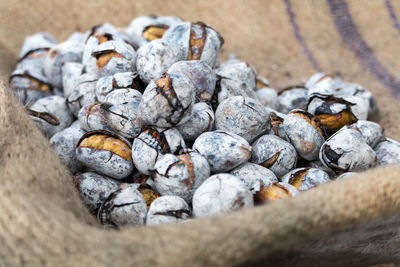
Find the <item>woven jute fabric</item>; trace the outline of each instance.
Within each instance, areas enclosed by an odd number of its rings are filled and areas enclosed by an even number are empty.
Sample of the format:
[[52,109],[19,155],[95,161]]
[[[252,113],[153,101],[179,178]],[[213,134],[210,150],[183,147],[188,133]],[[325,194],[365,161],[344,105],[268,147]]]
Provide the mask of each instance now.
[[19,49],[25,36],[38,31],[48,31],[62,41],[74,30],[83,31],[93,25],[107,21],[118,26],[127,26],[133,17],[144,14],[178,15],[186,20],[203,21],[211,25],[223,35],[225,42],[221,58],[225,60],[231,52],[254,65],[260,74],[268,77],[275,88],[301,83],[316,71],[338,74],[344,79],[362,84],[374,93],[381,111],[378,120],[384,128],[387,136],[400,140],[400,55],[400,2],[392,0],[362,1],[329,0],[325,1],[300,0],[248,1],[186,1],[182,0],[166,1],[145,0],[129,1],[56,1],[34,0],[20,1],[2,0],[0,4],[0,72],[0,110],[0,266],[235,266],[272,265],[295,266],[359,266],[400,261],[400,165],[395,165],[373,169],[346,180],[336,181],[300,194],[295,198],[212,218],[195,220],[182,224],[127,228],[119,231],[102,228],[84,207],[74,187],[70,173],[58,160],[47,140],[38,130],[7,87],[7,80],[17,59]]

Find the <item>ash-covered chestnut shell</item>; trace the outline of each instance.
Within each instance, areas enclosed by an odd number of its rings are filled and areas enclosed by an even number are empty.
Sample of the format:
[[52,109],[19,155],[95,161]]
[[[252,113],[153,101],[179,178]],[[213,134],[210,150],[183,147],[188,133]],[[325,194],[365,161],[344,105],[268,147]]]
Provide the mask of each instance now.
[[146,83],[150,83],[150,81],[154,79],[158,79],[169,69],[171,65],[180,60],[182,60],[179,50],[174,43],[168,42],[162,39],[156,39],[140,47],[137,52],[136,68],[139,75],[142,80]]
[[218,215],[242,208],[253,207],[253,196],[249,189],[235,176],[225,173],[220,173],[214,175],[209,178],[195,191],[192,204],[193,208],[193,214],[197,217],[206,217]]
[[76,145],[79,140],[85,131],[78,127],[71,125],[71,126],[61,131],[56,133],[50,138],[50,142],[52,145],[56,154],[61,161],[67,166],[71,173],[75,173],[83,168],[83,166],[77,158],[75,153]]
[[68,97],[67,100],[68,105],[72,113],[77,117],[80,109],[84,106],[86,106],[97,102],[96,95],[96,84],[98,79],[97,75],[93,74],[82,74],[76,81],[74,88]]
[[179,155],[167,154],[160,158],[154,166],[155,172],[153,177],[156,190],[162,195],[175,195],[184,199],[187,203],[191,203],[194,192],[210,175],[210,168],[207,160],[196,151],[191,151]]
[[82,44],[74,42],[68,41],[56,45],[51,48],[48,53],[44,62],[44,72],[50,84],[54,87],[61,88],[62,86],[62,68],[65,63],[70,62],[81,62],[84,48]]
[[223,46],[224,41],[220,34],[208,25],[202,22],[198,22],[194,23],[190,22],[183,22],[167,30],[163,35],[162,39],[172,43],[176,44],[179,49],[182,56],[182,60],[201,60],[206,62],[210,67],[214,68],[218,61],[219,50]]
[[15,67],[16,70],[21,70],[27,72],[33,76],[40,76],[44,75],[44,63],[47,55],[52,47],[56,45],[57,41],[49,33],[43,32],[39,32],[25,38],[24,42],[20,51],[19,58],[16,66]]
[[[354,96],[362,98],[368,103],[368,113],[367,117],[370,118],[375,117],[379,114],[379,110],[375,99],[373,95],[369,90],[358,84],[354,83],[343,83],[340,87],[335,90],[334,94],[340,97],[345,96]],[[360,118],[358,119],[362,119],[364,118]]]
[[319,119],[315,117],[311,114],[302,110],[292,110],[285,118],[283,124],[284,129],[287,137],[290,142],[295,148],[298,154],[303,158],[310,161],[314,160],[318,158],[318,154],[321,147],[325,140],[325,132],[321,127]]
[[343,173],[335,178],[335,180],[339,180],[346,179],[351,178],[349,177],[359,174],[355,172],[346,172],[344,173]]
[[352,112],[355,116],[358,119],[363,120],[367,120],[369,111],[370,109],[368,100],[364,98],[359,96],[346,95],[341,97],[342,98],[347,101],[353,104],[351,107]]
[[386,138],[377,144],[374,148],[377,156],[377,163],[380,165],[384,165],[395,164],[400,163],[400,143],[390,138],[386,137]]
[[36,51],[40,49],[49,49],[56,45],[57,43],[56,39],[49,33],[47,32],[39,32],[32,35],[27,36],[24,40],[22,46],[20,50],[19,57],[20,59],[24,58],[33,51]]
[[[96,74],[100,77],[114,75],[115,73],[126,72],[132,72],[136,70],[136,62],[137,54],[133,47],[122,40],[118,39],[116,40],[108,41],[100,44],[94,49],[91,56],[96,58],[96,61],[91,63],[97,65],[97,70]],[[93,66],[90,68],[94,68]]]
[[281,90],[278,94],[278,98],[279,106],[278,110],[283,113],[287,113],[294,109],[301,109],[305,110],[307,106],[308,98],[308,89],[303,86],[299,85],[300,86],[293,86],[287,87]]
[[51,48],[38,48],[40,49],[33,50],[29,52],[21,58],[18,61],[15,67],[15,70],[18,70],[29,73],[34,76],[36,76],[34,75],[40,76],[44,75],[44,63],[47,55],[50,49]]
[[118,227],[126,226],[131,225],[140,225],[145,224],[147,213],[147,208],[145,200],[142,195],[138,190],[136,184],[126,184],[125,186],[112,193],[103,203],[99,209],[98,214],[98,219],[101,224],[112,225]]
[[84,203],[88,208],[90,212],[96,214],[102,203],[114,192],[119,189],[120,185],[118,181],[112,179],[106,176],[101,175],[94,172],[84,172],[86,173],[81,173],[74,176],[74,181],[80,195]]
[[107,76],[99,78],[96,85],[96,97],[99,102],[105,102],[108,94],[115,90],[122,89],[135,89],[142,93],[144,90],[144,85],[136,72],[120,72],[122,73],[117,73],[111,76]]
[[247,161],[250,157],[253,149],[245,139],[233,133],[217,130],[218,131],[206,132],[200,135],[195,141],[193,145],[193,149],[198,151],[202,156],[206,158],[210,166],[212,172],[215,173],[230,171],[241,164]]
[[305,88],[310,88],[314,86],[314,85],[320,81],[320,79],[323,79],[326,74],[322,72],[317,72],[319,73],[316,73],[310,76],[305,83]]
[[278,182],[278,180],[274,173],[270,170],[266,168],[254,163],[246,162],[232,170],[230,174],[235,176],[241,180],[247,187],[253,194],[261,190],[261,186],[267,186],[275,182]]
[[244,138],[247,142],[252,142],[255,138],[268,131],[267,116],[262,105],[254,99],[241,96],[232,96],[220,103],[215,113],[215,125],[217,130],[222,130],[236,134]]
[[190,118],[185,122],[177,127],[177,128],[186,142],[193,142],[198,136],[204,132],[210,131],[214,129],[214,122],[215,116],[213,111],[210,105],[204,102],[199,102],[194,104],[192,114]]
[[315,93],[329,95],[334,94],[336,90],[342,87],[344,83],[343,82],[340,78],[336,77],[323,73],[317,73],[310,77],[308,81],[306,82],[306,86],[308,89],[308,95],[310,96]]
[[218,96],[218,103],[220,103],[226,99],[233,96],[243,96],[252,98],[257,100],[257,94],[255,93],[256,85],[256,78],[257,76],[255,68],[247,63],[236,59],[230,59],[230,60],[223,62],[215,71],[218,78],[217,94]]
[[278,178],[282,176],[291,170],[296,165],[297,155],[295,148],[288,142],[274,135],[263,135],[254,142],[252,144],[253,152],[249,161],[260,165],[271,170]]
[[17,69],[12,72],[9,81],[9,85],[13,92],[20,101],[24,104],[32,102],[44,97],[49,96],[53,94],[53,89],[52,85],[48,82],[47,78],[40,72],[42,71],[32,73],[32,72],[22,69]]
[[137,17],[131,21],[130,25],[126,28],[126,32],[130,35],[140,39],[140,44],[142,45],[148,42],[162,37],[166,30],[182,22],[182,18],[171,16],[158,16],[153,15],[149,16],[141,16]]
[[365,139],[359,131],[348,126],[345,126],[329,138],[322,146],[320,150],[319,157],[322,163],[337,173],[348,172],[356,172],[365,170],[375,166],[377,157],[373,149],[367,144]]
[[374,148],[379,141],[383,138],[383,128],[377,123],[370,121],[362,120],[358,120],[357,122],[349,126],[351,127],[357,130],[358,130],[365,139],[368,145],[372,148]]
[[152,225],[166,223],[174,223],[181,222],[185,220],[190,218],[191,211],[189,205],[181,198],[177,196],[171,196],[162,196],[154,200],[149,209],[146,220],[146,225]]
[[310,168],[298,168],[291,171],[285,175],[279,180],[282,182],[287,183],[293,186],[300,191],[304,191],[325,183],[330,182],[330,178],[328,174],[322,170],[317,168]]
[[141,127],[136,124],[136,114],[141,98],[141,93],[136,90],[130,89],[118,89],[110,93],[106,98],[106,102],[100,104],[96,103],[85,106],[79,111],[78,118],[81,124],[82,129],[88,130],[110,130],[119,134],[127,138],[135,138],[141,131]]
[[142,96],[142,95],[139,91],[132,89],[117,89],[108,94],[105,99],[105,103],[102,104],[104,109],[107,111],[105,115],[107,122],[108,127],[113,130],[125,137],[129,138],[133,138],[140,134],[141,130],[141,126],[138,125],[136,121],[136,117]]
[[73,62],[68,62],[63,65],[62,70],[62,74],[63,94],[67,99],[74,89],[77,81],[82,74],[84,69],[84,67],[81,63]]
[[86,36],[84,38],[84,43],[85,45],[82,59],[82,63],[85,67],[87,73],[97,73],[98,69],[96,63],[96,57],[93,57],[92,54],[100,45],[106,42],[118,40],[124,42],[129,45],[136,49],[137,45],[135,41],[129,35],[122,32],[112,25],[108,23],[103,23],[105,24],[95,26],[86,32]]
[[161,156],[168,153],[179,153],[180,150],[187,147],[186,146],[182,136],[176,128],[147,128],[138,136],[134,139],[132,147],[132,159],[135,166],[142,174],[150,175],[154,169],[154,165]]
[[278,109],[279,107],[279,101],[277,92],[272,88],[268,87],[265,87],[257,89],[256,93],[259,101],[263,106],[268,107],[274,109]]
[[84,130],[86,131],[97,130],[109,130],[109,128],[107,124],[107,120],[105,116],[105,112],[106,112],[103,107],[102,104],[97,103],[93,103],[93,104],[88,105],[81,108],[78,114],[78,119],[80,123],[80,127]]
[[179,61],[175,63],[168,69],[168,73],[182,73],[191,80],[195,87],[196,97],[196,102],[205,101],[211,101],[216,85],[217,78],[215,73],[213,69],[205,62],[200,60],[190,60],[186,61]]
[[144,125],[162,127],[171,127],[182,124],[190,118],[195,100],[195,88],[191,81],[185,76],[179,73],[165,73],[159,80],[152,80],[146,88],[139,106],[137,114],[137,121],[139,125]]
[[86,166],[100,173],[116,179],[122,179],[130,175],[134,171],[134,167],[131,158],[132,151],[130,142],[122,137],[108,131],[102,130],[96,130],[85,133],[78,142],[76,146],[76,151],[77,159],[81,161]]
[[68,108],[66,103],[66,99],[60,96],[48,96],[38,100],[29,107],[28,113],[35,122],[44,135],[49,138],[58,132],[68,127],[74,120],[73,115]]

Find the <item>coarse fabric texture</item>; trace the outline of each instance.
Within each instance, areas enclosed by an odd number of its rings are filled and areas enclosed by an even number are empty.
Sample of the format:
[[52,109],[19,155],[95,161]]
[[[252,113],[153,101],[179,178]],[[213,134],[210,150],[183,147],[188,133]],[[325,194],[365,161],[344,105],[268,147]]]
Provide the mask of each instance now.
[[236,266],[267,265],[298,266],[321,266],[368,265],[400,261],[400,165],[382,167],[367,171],[347,180],[336,181],[300,194],[294,198],[213,218],[195,220],[181,224],[146,227],[132,227],[119,231],[102,228],[88,212],[80,200],[69,173],[56,157],[48,143],[7,88],[7,81],[25,36],[40,31],[48,31],[62,41],[71,33],[107,21],[119,26],[127,26],[133,17],[144,14],[179,15],[185,20],[206,21],[225,37],[222,59],[232,53],[254,65],[260,74],[268,77],[275,89],[299,83],[316,71],[339,74],[344,79],[362,84],[374,93],[381,111],[379,121],[389,137],[400,139],[400,79],[398,75],[400,71],[400,21],[400,2],[392,0],[363,1],[327,0],[221,1],[188,1],[184,0],[164,1],[147,0],[125,1],[64,1],[32,0],[20,1],[2,0],[0,6],[0,78],[3,82],[0,86],[0,266]]

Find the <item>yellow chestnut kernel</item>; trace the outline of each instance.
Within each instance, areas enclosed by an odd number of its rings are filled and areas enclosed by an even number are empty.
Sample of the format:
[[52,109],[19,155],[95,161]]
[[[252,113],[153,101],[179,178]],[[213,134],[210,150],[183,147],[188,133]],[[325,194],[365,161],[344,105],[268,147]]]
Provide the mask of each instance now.
[[149,41],[162,38],[162,37],[167,29],[168,31],[169,26],[164,24],[160,25],[150,25],[144,28],[143,32],[142,33],[143,38],[144,38]]
[[190,35],[189,46],[188,56],[188,60],[199,60],[201,57],[203,49],[205,44],[206,38],[206,26],[205,24],[201,22],[196,22],[198,23],[192,23]]
[[310,168],[306,168],[306,169],[298,171],[292,174],[289,180],[289,184],[291,184],[293,186],[297,189],[299,189],[303,181],[304,176],[306,175],[309,169]]
[[159,194],[153,190],[148,186],[144,185],[142,185],[138,187],[138,191],[142,194],[147,206],[147,209],[149,209],[151,204],[154,200],[160,196],[160,194]]
[[256,204],[262,204],[267,203],[271,201],[287,198],[291,197],[291,195],[287,189],[278,183],[274,183],[268,186],[262,186],[260,190],[260,191],[255,194],[255,200]]
[[322,125],[328,129],[329,130],[336,131],[343,127],[345,125],[351,124],[356,122],[357,120],[353,113],[347,110],[344,110],[336,114],[320,114],[316,115],[320,121]]
[[157,87],[162,89],[165,90],[170,89],[172,84],[172,81],[169,75],[167,74],[163,75],[160,79],[159,78],[156,82]]
[[271,157],[265,161],[260,164],[261,165],[266,168],[268,168],[272,166],[276,161],[279,157],[280,153],[280,151],[279,151],[276,153]]
[[116,154],[127,160],[131,160],[131,148],[123,141],[115,137],[109,136],[105,134],[94,134],[84,139],[79,145],[79,147],[88,147],[101,150],[106,150]]
[[124,56],[123,56],[117,52],[113,51],[107,51],[109,52],[101,53],[101,54],[97,56],[97,59],[96,64],[99,70],[103,68],[111,59],[111,58],[115,57],[124,58]]

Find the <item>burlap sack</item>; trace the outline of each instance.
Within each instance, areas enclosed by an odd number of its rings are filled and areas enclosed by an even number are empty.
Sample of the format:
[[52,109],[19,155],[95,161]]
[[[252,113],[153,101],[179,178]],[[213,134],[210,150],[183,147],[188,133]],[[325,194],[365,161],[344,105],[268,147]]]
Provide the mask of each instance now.
[[268,77],[276,88],[298,83],[316,71],[339,73],[344,79],[360,83],[373,91],[381,110],[380,123],[385,127],[387,136],[399,139],[400,111],[398,99],[400,92],[400,47],[399,2],[393,0],[361,1],[330,0],[324,1],[277,1],[153,1],[55,1],[41,0],[21,1],[1,0],[0,7],[0,78],[4,83],[0,87],[0,266],[121,266],[208,266],[212,265],[229,266],[273,265],[302,266],[366,265],[400,261],[400,165],[371,170],[350,179],[334,182],[303,193],[295,198],[214,218],[195,220],[184,224],[129,228],[122,231],[106,230],[99,226],[81,203],[68,172],[58,161],[46,139],[42,136],[6,87],[6,83],[25,35],[46,29],[62,41],[74,30],[84,30],[92,25],[107,21],[119,25],[127,25],[133,17],[142,14],[178,15],[187,20],[208,22],[225,37],[224,57],[233,52],[257,67],[259,73]]

